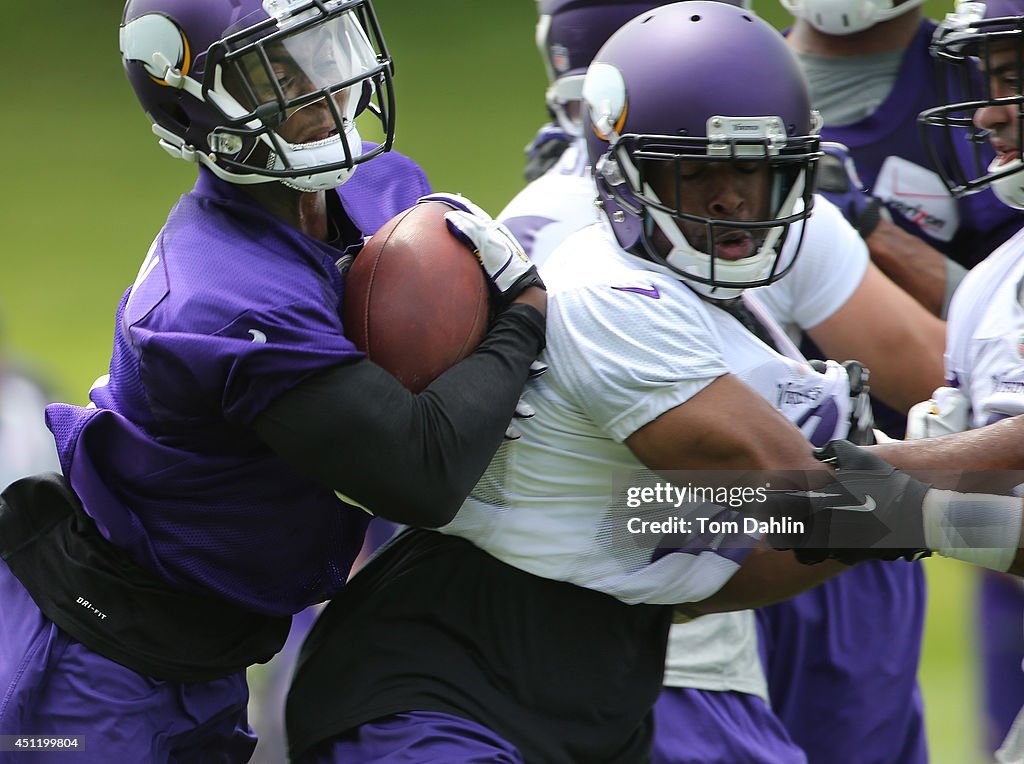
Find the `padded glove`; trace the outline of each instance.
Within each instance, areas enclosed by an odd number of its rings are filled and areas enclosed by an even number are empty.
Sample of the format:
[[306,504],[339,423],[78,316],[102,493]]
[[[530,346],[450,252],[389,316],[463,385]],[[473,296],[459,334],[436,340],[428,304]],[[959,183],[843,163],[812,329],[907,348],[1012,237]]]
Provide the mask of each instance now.
[[834,441],[816,453],[816,457],[835,466],[832,482],[818,489],[768,491],[767,498],[755,511],[778,520],[789,519],[795,529],[800,522],[803,529],[766,534],[766,540],[776,549],[792,549],[799,562],[811,565],[831,558],[850,565],[867,560],[916,559],[930,554],[925,542],[922,509],[925,496],[931,487],[896,469],[867,450],[845,441]]
[[970,401],[959,389],[945,386],[937,388],[933,393],[930,400],[921,402],[912,406],[908,413],[905,439],[908,440],[932,437],[969,430],[970,420]]
[[505,225],[495,220],[479,206],[458,194],[435,193],[418,198],[418,202],[436,201],[446,204],[453,209],[444,216],[449,231],[477,256],[490,282],[498,311],[503,310],[526,289],[532,286],[545,288],[536,268],[526,255],[522,247]]

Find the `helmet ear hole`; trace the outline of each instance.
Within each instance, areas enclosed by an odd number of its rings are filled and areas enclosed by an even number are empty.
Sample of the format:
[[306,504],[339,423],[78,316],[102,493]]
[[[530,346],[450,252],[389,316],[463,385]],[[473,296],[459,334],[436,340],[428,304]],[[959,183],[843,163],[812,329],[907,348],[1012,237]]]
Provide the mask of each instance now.
[[162,103],[157,107],[158,115],[154,115],[157,123],[167,126],[170,125],[175,132],[182,135],[190,129],[191,121],[186,111],[179,104],[173,103]]

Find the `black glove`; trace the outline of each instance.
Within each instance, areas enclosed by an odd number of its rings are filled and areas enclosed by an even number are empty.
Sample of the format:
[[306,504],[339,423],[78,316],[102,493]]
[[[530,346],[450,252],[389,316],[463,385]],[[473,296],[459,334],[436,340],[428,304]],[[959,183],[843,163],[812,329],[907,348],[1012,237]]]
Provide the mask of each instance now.
[[867,560],[915,559],[931,554],[925,544],[922,514],[923,499],[931,486],[918,481],[865,450],[846,441],[834,441],[815,453],[818,459],[834,465],[836,469],[831,482],[820,488],[807,490],[772,491],[758,513],[766,511],[777,519],[790,518],[795,530],[768,534],[765,539],[777,549],[791,548],[800,562],[811,565],[831,558],[850,565]]

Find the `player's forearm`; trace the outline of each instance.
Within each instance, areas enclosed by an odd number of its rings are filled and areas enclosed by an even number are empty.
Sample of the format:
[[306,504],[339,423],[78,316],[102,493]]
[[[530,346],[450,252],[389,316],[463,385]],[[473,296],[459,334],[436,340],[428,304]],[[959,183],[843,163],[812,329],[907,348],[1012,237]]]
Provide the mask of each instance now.
[[530,364],[543,346],[543,318],[531,306],[515,305],[500,316],[477,350],[440,376],[418,395],[412,394],[384,370],[366,360],[336,367],[305,381],[273,403],[254,424],[259,435],[274,451],[308,477],[354,500],[388,520],[418,526],[435,527],[449,523],[497,450],[526,380]]
[[921,440],[899,441],[867,447],[875,454],[894,466],[940,488],[993,493],[1003,493],[1024,482],[1024,415],[1003,420],[983,428]]
[[1021,536],[1024,529],[1022,499],[1016,496],[1001,496],[930,489],[923,500],[921,516],[926,546],[941,556],[956,559],[988,569],[1020,575],[1024,571]]
[[882,219],[866,240],[872,261],[892,280],[910,294],[930,312],[937,316],[943,315],[947,291],[947,270],[944,255],[920,239],[905,231],[890,221]]
[[[822,454],[835,469],[834,484],[820,490],[774,491],[767,494],[757,509],[774,517],[784,512],[797,515],[808,526],[795,538],[783,535],[768,538],[773,545],[793,549],[798,560],[812,564],[828,558],[853,564],[861,561],[907,559],[926,551],[999,572],[1024,572],[1021,555],[1024,508],[1020,496],[936,488],[931,477],[958,469],[955,459],[947,463],[919,460],[930,472],[898,470],[881,458],[882,453],[897,454],[896,446],[869,448],[855,446],[843,441],[833,441]],[[905,451],[924,449],[930,445],[933,459],[936,443],[945,446],[973,433],[959,433],[936,439],[925,439],[905,443]],[[1019,422],[998,428],[998,438],[1020,440]],[[977,459],[972,466],[979,467],[989,462]],[[998,446],[999,440],[989,441]]]
[[546,317],[547,307],[547,294],[545,290],[538,287],[529,287],[512,301],[513,305],[519,303],[529,305],[538,311],[541,315]]
[[825,581],[849,567],[831,560],[812,566],[798,563],[791,552],[774,550],[765,547],[754,550],[736,574],[715,594],[699,602],[678,605],[676,609],[684,615],[691,618],[713,613],[757,608],[790,598]]
[[870,371],[871,395],[900,411],[908,411],[911,406],[927,398],[944,381],[943,350],[946,332],[946,324],[930,313],[873,264],[869,264],[860,283],[845,303],[833,314],[817,325],[806,330],[827,357],[842,361],[854,359],[866,365]]

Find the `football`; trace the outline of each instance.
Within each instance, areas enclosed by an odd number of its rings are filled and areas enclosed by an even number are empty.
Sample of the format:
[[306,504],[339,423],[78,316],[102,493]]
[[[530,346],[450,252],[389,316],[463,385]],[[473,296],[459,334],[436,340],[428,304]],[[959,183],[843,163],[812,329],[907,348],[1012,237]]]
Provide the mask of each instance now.
[[384,224],[367,242],[347,271],[343,301],[343,320],[346,334],[369,358],[397,378],[409,391],[420,392],[444,371],[471,353],[483,339],[490,317],[489,287],[482,269],[474,254],[448,231],[443,215],[452,208],[440,202],[424,202],[405,210]]

